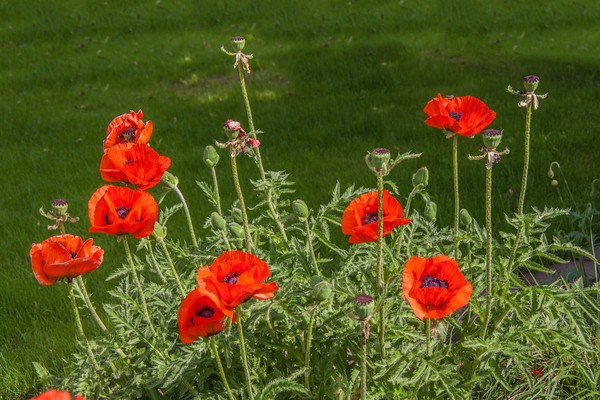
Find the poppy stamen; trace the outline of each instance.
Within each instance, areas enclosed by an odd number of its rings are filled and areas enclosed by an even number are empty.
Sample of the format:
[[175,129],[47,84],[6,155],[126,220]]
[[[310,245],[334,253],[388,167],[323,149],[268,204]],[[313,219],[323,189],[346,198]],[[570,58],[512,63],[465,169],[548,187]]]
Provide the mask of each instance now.
[[75,252],[71,252],[69,253],[71,258],[72,259],[78,258],[77,257],[77,253]]
[[124,163],[127,165],[131,164],[132,163],[137,162],[137,160],[133,159],[132,160],[128,160]]
[[126,218],[129,213],[131,209],[128,207],[124,206],[120,206],[115,208],[118,216],[122,219]]
[[426,275],[423,279],[420,288],[428,288],[432,287],[448,289],[448,283],[447,281],[437,277],[435,277],[431,275]]
[[378,212],[373,212],[371,213],[366,213],[363,219],[363,223],[366,225],[370,223],[374,222],[378,220]]
[[215,309],[207,305],[204,306],[204,307],[199,310],[198,309],[195,313],[196,316],[206,318],[211,318],[215,313]]
[[457,121],[457,122],[460,121],[461,118],[463,113],[461,112],[450,111],[449,114],[449,116]]
[[129,142],[133,142],[135,138],[136,128],[128,128],[126,129],[125,129],[117,135],[117,141],[118,143]]
[[232,273],[227,275],[223,278],[221,282],[227,283],[230,284],[236,284],[239,276],[240,276],[240,274],[235,272]]

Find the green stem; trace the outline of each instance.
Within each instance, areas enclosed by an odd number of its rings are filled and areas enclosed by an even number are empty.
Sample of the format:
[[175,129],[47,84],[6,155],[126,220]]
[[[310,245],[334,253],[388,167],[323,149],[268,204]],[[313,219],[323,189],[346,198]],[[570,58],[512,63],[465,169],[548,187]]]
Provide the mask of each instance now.
[[219,355],[217,347],[216,342],[212,336],[209,339],[211,346],[217,365],[220,376],[228,394],[231,400],[235,400],[236,399],[232,392],[230,387],[228,383],[226,375],[224,371],[220,356]]
[[221,237],[225,243],[228,250],[231,250],[231,245],[224,230],[219,230]]
[[533,105],[531,101],[527,106],[526,112],[525,129],[524,157],[524,162],[520,195],[519,194],[518,213],[519,215],[523,215],[524,207],[525,196],[527,184],[528,174],[529,159],[530,153],[530,132],[532,109]]
[[361,400],[367,400],[367,347],[368,331],[368,327],[369,321],[362,321],[363,326],[363,330],[361,340],[361,396]]
[[164,284],[168,284],[166,278],[162,272],[160,267],[155,257],[151,242],[148,242],[147,248],[148,248],[150,255],[151,260],[155,268],[157,273]]
[[164,243],[164,239],[157,237],[156,239],[160,246],[166,258],[172,274],[183,297],[185,297],[186,293],[184,289],[178,274],[171,257],[165,242]]
[[220,198],[219,190],[218,181],[216,173],[216,168],[215,170],[214,166],[210,168],[213,181],[213,189],[215,194],[217,211],[222,216],[222,212]]
[[250,400],[254,400],[253,391],[253,387],[252,385],[250,371],[248,363],[242,324],[242,320],[239,314],[237,314],[238,320],[237,322],[240,345],[240,351],[245,375],[248,397]]
[[458,253],[459,245],[458,241],[459,229],[459,215],[460,211],[459,196],[458,167],[458,135],[455,134],[453,137],[453,171],[454,193],[454,230],[455,236],[454,240],[455,244],[454,258],[458,260]]
[[78,276],[78,277],[74,278],[74,283],[78,291],[81,293],[85,303],[90,313],[104,334],[108,334],[108,329],[99,316],[92,302],[86,289],[86,287],[82,277]]
[[384,231],[383,196],[383,174],[377,174],[378,204],[378,230],[377,253],[377,286],[378,294],[381,300],[381,305],[379,311],[379,341],[382,359],[385,357],[385,315],[384,298],[383,294],[384,290],[384,282],[383,257],[383,242],[384,240],[383,235]]
[[198,242],[197,242],[190,213],[186,202],[184,198],[182,193],[176,185],[171,185],[171,187],[175,192],[180,200],[184,210],[191,238],[194,245],[194,246],[198,246]]
[[242,216],[243,227],[244,231],[245,243],[246,251],[251,253],[253,245],[249,227],[248,218],[245,204],[243,195],[240,184],[237,165],[236,157],[234,153],[230,158],[231,159],[232,177],[233,175],[234,186],[240,205]]
[[492,215],[491,211],[492,207],[492,168],[486,168],[486,190],[485,209],[486,231],[486,306],[484,318],[482,338],[485,339],[487,332],[491,310],[492,294]]
[[69,283],[69,295],[73,309],[77,328],[78,333],[85,345],[88,356],[94,367],[98,371],[100,371],[100,367],[94,355],[90,345],[84,332],[82,323],[76,302],[74,294],[73,285]]
[[426,355],[429,356],[431,355],[431,319],[427,318],[425,318],[424,322],[425,322],[424,326],[425,324],[426,345]]
[[124,245],[126,256],[130,265],[134,282],[138,291],[140,299],[143,314],[145,319],[152,334],[156,337],[156,331],[151,321],[146,302],[143,290],[139,279],[129,246],[128,241],[126,236],[123,236],[122,239]]
[[308,327],[306,344],[304,365],[306,370],[305,377],[305,386],[307,390],[309,389],[310,367],[310,360],[312,339],[313,329],[316,312],[318,305],[315,305],[311,311],[310,316]]
[[[416,194],[420,192],[420,188],[413,188],[408,196],[406,204],[404,210],[404,217],[408,218],[409,216],[411,203],[412,199]],[[402,225],[400,228],[400,232],[396,240],[396,244],[394,245],[397,249],[397,253],[400,254],[401,252],[402,244],[404,236],[406,225]]]
[[515,239],[507,265],[505,272],[506,276],[510,275],[512,272],[513,265],[515,261],[516,257],[517,250],[520,244],[521,239],[523,235],[524,229],[525,228],[521,226],[518,230]]
[[312,244],[311,231],[308,221],[308,218],[305,218],[304,222],[305,226],[307,241],[307,245],[309,252],[311,263],[316,274],[320,276],[321,275],[316,258],[313,246]]

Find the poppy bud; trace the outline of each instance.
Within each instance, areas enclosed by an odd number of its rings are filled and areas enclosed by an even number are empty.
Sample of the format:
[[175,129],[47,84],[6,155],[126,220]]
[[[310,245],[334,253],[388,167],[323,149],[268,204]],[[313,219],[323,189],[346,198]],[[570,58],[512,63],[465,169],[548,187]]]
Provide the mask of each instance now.
[[62,217],[67,216],[68,205],[69,205],[68,201],[64,199],[56,199],[51,201],[51,208],[53,212],[56,217]]
[[220,159],[219,155],[217,151],[212,145],[209,145],[205,147],[203,154],[203,161],[206,165],[207,167],[211,168],[216,166]]
[[428,184],[429,175],[428,168],[424,166],[424,167],[419,168],[412,176],[412,183],[414,188],[427,186]]
[[177,186],[178,184],[178,180],[177,176],[176,176],[171,173],[167,171],[165,171],[161,179],[161,181],[165,183],[170,186]]
[[554,178],[551,182],[551,184],[553,187],[557,187],[559,186],[559,182],[555,179]]
[[231,223],[229,226],[229,230],[234,237],[239,238],[243,238],[244,236],[244,232],[243,228],[240,224],[236,223]]
[[224,230],[226,227],[226,222],[222,216],[218,213],[214,211],[211,215],[211,220],[210,218],[211,226],[216,230]]
[[237,208],[233,208],[231,213],[234,220],[236,222],[240,224],[243,222],[242,212],[241,209]]
[[354,299],[354,312],[358,319],[364,321],[370,318],[374,309],[374,305],[373,297],[365,294],[358,294]]
[[296,215],[301,222],[305,221],[309,214],[309,211],[307,206],[305,202],[301,200],[297,199],[292,202],[292,209],[295,215]]
[[466,209],[461,209],[459,215],[461,224],[465,226],[469,226],[472,222],[472,218],[469,213]]
[[312,291],[312,297],[318,302],[323,302],[330,298],[332,292],[332,288],[329,282],[323,280],[314,285]]
[[537,89],[539,82],[539,77],[534,75],[528,75],[523,78],[523,84],[527,92],[532,93]]
[[236,51],[242,51],[245,46],[245,38],[242,36],[235,36],[230,39],[233,46]]
[[368,166],[376,171],[386,171],[391,157],[390,151],[385,148],[375,148],[368,154],[367,158],[367,162]]
[[483,143],[485,147],[492,150],[497,148],[501,141],[503,133],[503,131],[495,129],[487,129],[482,132]]
[[166,227],[163,227],[160,223],[156,222],[154,225],[154,229],[153,230],[152,235],[155,239],[160,240],[164,239],[166,236]]
[[437,204],[432,201],[427,201],[424,211],[424,216],[427,220],[431,222],[435,222],[436,221],[437,209]]

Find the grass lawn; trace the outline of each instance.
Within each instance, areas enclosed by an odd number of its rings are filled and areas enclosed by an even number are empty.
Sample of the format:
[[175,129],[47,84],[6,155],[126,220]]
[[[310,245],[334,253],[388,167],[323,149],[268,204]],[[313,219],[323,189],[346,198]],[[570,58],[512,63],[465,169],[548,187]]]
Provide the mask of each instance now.
[[[597,26],[600,4],[594,0],[509,2],[501,1],[378,1],[369,3],[338,1],[182,1],[95,2],[26,0],[0,3],[0,45],[2,49],[0,83],[0,165],[3,173],[0,290],[0,399],[28,398],[40,381],[31,362],[38,362],[52,371],[60,371],[76,333],[64,285],[41,287],[32,275],[28,254],[31,243],[43,241],[49,234],[37,210],[57,197],[69,198],[71,214],[83,218],[69,232],[87,236],[87,200],[102,183],[97,170],[106,126],[115,115],[140,108],[154,124],[153,148],[172,159],[171,173],[177,175],[198,227],[211,210],[194,181],[211,179],[200,158],[205,145],[224,139],[221,127],[227,118],[247,123],[232,60],[219,50],[234,34],[247,37],[246,51],[255,55],[247,81],[256,127],[263,131],[261,150],[267,169],[288,171],[297,185],[297,196],[314,208],[329,198],[335,183],[373,187],[375,181],[363,161],[366,152],[375,147],[423,153],[422,158],[405,163],[388,177],[408,196],[411,174],[423,165],[429,166],[432,198],[438,205],[440,225],[452,224],[452,145],[439,131],[424,125],[423,106],[438,93],[481,97],[498,115],[491,127],[505,130],[503,144],[512,151],[494,170],[494,220],[503,227],[503,214],[516,210],[522,170],[524,112],[504,90],[509,83],[520,90],[523,75],[540,75],[539,93],[550,93],[533,116],[531,174],[526,206],[561,206],[585,209],[593,178],[600,178],[596,165],[600,152],[597,123],[600,119],[600,31]],[[460,140],[461,203],[477,220],[483,220],[484,174],[482,163],[468,162],[465,156],[478,153],[480,138]],[[106,250],[104,266],[85,278],[97,304],[111,285],[103,280],[125,257],[111,236],[89,235]],[[225,162],[218,171],[227,205],[234,198]],[[546,173],[552,160],[559,162],[565,177],[557,172],[558,188],[552,187]],[[241,167],[242,179],[258,177],[255,167],[246,159]],[[172,225],[175,236],[185,234],[183,215],[175,215]],[[89,332],[94,331],[93,321],[86,321]],[[566,178],[573,198],[566,192]]]

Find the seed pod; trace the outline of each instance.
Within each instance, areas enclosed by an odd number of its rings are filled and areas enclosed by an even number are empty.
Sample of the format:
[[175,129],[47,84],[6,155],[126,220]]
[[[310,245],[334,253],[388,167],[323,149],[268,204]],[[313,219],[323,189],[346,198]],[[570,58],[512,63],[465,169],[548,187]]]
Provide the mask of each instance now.
[[357,294],[354,299],[354,310],[356,317],[360,320],[364,321],[371,317],[374,309],[374,305],[373,297],[365,294]]

